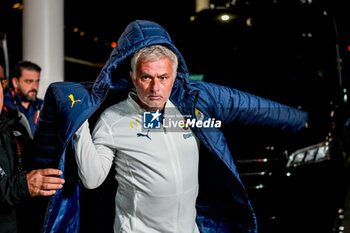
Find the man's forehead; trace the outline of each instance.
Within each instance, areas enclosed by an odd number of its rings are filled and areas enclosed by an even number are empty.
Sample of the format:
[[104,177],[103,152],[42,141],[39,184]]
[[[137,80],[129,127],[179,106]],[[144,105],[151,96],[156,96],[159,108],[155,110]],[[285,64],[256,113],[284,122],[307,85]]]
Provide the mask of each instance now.
[[139,75],[144,76],[155,76],[153,75],[158,76],[169,76],[171,72],[164,72],[158,73],[160,72],[153,73],[142,71],[141,72],[140,70]]
[[40,72],[39,72],[35,70],[24,69],[21,74],[20,78],[27,79],[38,79],[40,76]]

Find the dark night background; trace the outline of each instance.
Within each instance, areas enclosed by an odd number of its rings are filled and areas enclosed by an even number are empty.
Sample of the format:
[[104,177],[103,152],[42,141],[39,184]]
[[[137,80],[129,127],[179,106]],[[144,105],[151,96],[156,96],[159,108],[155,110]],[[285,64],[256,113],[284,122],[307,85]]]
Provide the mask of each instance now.
[[[102,65],[107,60],[111,50],[111,42],[116,41],[129,22],[136,19],[145,19],[157,22],[167,29],[176,45],[183,52],[191,73],[193,67],[196,71],[196,64],[192,64],[191,56],[195,50],[196,46],[201,48],[212,47],[225,42],[220,34],[212,35],[210,31],[206,34],[204,26],[200,33],[194,34],[193,26],[195,22],[191,21],[191,17],[195,17],[195,1],[162,1],[158,0],[148,1],[110,1],[102,0],[98,1],[66,0],[65,5],[64,27],[65,39],[65,56],[92,62]],[[288,27],[283,22],[268,13],[272,9],[282,8],[284,13],[289,12],[294,21],[301,20],[295,8],[299,7],[319,9],[320,11],[327,10],[328,14],[335,17],[342,42],[341,51],[344,55],[350,54],[347,47],[350,43],[348,26],[350,22],[345,1],[339,0],[237,0],[235,5],[231,5],[230,1],[220,0],[212,0],[211,3],[217,8],[244,8],[240,13],[251,11],[252,16],[264,14],[264,20],[270,20],[275,24],[280,23],[279,27]],[[22,2],[19,0],[1,0],[0,5],[0,32],[7,33],[10,63],[12,65],[22,58],[22,10],[18,8],[14,9],[12,5]],[[65,80],[94,80],[99,68],[84,72],[84,69],[65,62]],[[241,33],[237,31],[226,31],[225,34],[234,37],[234,33]],[[208,17],[204,24],[208,25],[212,23]],[[285,50],[290,49],[290,45],[286,45]],[[344,65],[348,65],[349,61],[345,60]],[[215,10],[211,10],[213,15]],[[83,32],[83,37],[79,34]],[[78,31],[74,32],[75,27]],[[76,72],[79,68],[80,72]]]
[[[343,125],[349,117],[348,90],[350,76],[350,17],[347,0],[239,0],[233,1],[211,0],[212,8],[196,14],[194,0],[162,1],[106,1],[65,0],[65,81],[94,81],[112,50],[111,44],[117,40],[129,22],[138,19],[152,20],[163,26],[169,33],[175,44],[186,60],[190,74],[204,75],[204,80],[236,88],[304,110],[309,113],[309,129],[293,135],[286,134],[270,129],[263,129],[238,125],[229,126],[225,130],[225,135],[257,214],[260,233],[342,233],[342,224],[350,228],[350,200],[346,202],[346,197],[349,180],[350,129]],[[6,33],[11,67],[22,58],[22,9],[13,7],[20,0],[0,0],[0,32]],[[331,158],[326,161],[317,161],[292,167],[286,166],[289,155],[298,149],[326,141],[331,144]],[[89,66],[71,62],[70,58],[91,62],[96,66]],[[224,23],[218,19],[223,13],[232,16],[233,20]],[[345,213],[345,222],[341,223]]]

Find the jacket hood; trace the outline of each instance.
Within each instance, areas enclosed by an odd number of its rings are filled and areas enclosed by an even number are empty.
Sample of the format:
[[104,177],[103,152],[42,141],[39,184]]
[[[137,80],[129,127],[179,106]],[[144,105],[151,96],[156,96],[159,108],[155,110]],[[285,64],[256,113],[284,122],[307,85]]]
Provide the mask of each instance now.
[[166,30],[158,24],[150,21],[141,20],[137,20],[130,23],[120,37],[115,48],[113,50],[108,61],[103,68],[96,80],[93,89],[96,94],[103,94],[106,86],[116,89],[126,89],[132,87],[129,75],[130,67],[130,56],[138,50],[142,48],[156,44],[163,44],[173,51],[178,56],[177,82],[186,83],[188,82],[188,70],[184,59],[174,44]]

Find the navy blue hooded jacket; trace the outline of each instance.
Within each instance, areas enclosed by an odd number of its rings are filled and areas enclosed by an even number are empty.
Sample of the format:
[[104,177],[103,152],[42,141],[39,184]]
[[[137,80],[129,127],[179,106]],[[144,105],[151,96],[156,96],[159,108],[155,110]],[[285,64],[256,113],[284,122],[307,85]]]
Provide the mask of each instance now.
[[[133,87],[129,76],[130,66],[130,55],[142,47],[158,44],[162,44],[170,48],[179,58],[178,72],[170,98],[184,116],[195,118],[195,109],[203,113],[204,119],[213,118],[220,120],[225,124],[232,122],[238,122],[276,127],[286,130],[295,131],[304,127],[307,120],[307,113],[241,91],[200,81],[192,81],[188,79],[189,74],[184,59],[173,43],[167,32],[158,24],[147,21],[136,21],[129,24],[121,36],[108,61],[93,84],[75,83],[64,82],[51,84],[47,91],[44,101],[44,106],[41,112],[36,133],[34,137],[40,157],[35,158],[42,168],[56,166],[63,171],[63,176],[66,180],[65,186],[54,195],[50,201],[44,226],[43,232],[79,232],[80,206],[79,198],[81,186],[75,171],[74,160],[73,136],[86,119],[99,110],[111,93],[116,93],[117,98],[112,100],[114,105],[122,95]],[[219,129],[206,130],[199,128],[192,128],[193,132],[200,140],[203,148],[207,153],[200,154],[199,171],[199,193],[196,204],[197,212],[197,224],[201,232],[257,232],[256,219],[254,212],[238,173],[224,136]]]

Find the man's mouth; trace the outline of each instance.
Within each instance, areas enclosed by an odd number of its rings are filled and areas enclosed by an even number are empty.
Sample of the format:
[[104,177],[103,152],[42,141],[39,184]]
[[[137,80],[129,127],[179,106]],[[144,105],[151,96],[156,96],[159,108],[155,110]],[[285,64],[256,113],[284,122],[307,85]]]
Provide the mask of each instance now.
[[32,90],[28,92],[28,94],[32,93],[37,94],[37,91],[36,90]]
[[161,96],[155,95],[150,95],[149,98],[152,99],[157,99],[161,98]]

